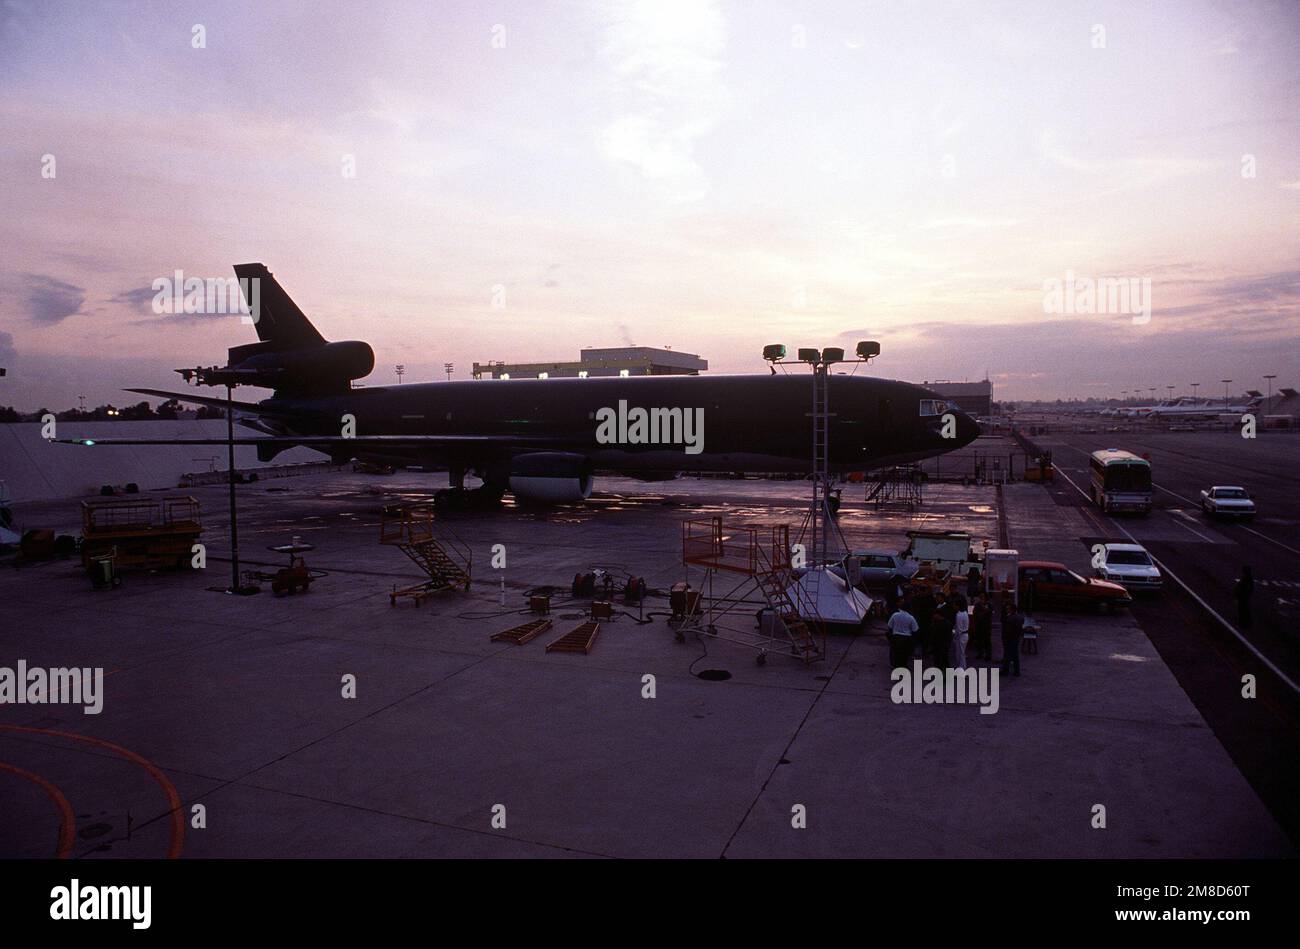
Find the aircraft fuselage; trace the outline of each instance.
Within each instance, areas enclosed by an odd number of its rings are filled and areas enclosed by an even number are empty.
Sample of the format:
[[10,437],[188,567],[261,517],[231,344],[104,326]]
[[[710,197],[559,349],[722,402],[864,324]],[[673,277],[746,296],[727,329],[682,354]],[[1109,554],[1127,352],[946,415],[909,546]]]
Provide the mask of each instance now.
[[[307,431],[295,424],[295,434],[337,435],[345,415],[355,420],[355,435],[465,435],[519,438],[509,449],[478,449],[473,446],[421,448],[419,461],[479,468],[527,450],[532,438],[545,435],[548,444],[536,450],[567,451],[586,456],[597,469],[637,471],[714,471],[805,472],[811,469],[813,377],[809,371],[786,375],[662,376],[498,380],[359,387],[337,395],[271,398],[260,404],[271,408],[314,413],[319,420]],[[860,376],[832,375],[829,384],[829,457],[832,470],[851,471],[920,460],[968,444],[979,432],[975,422],[933,392],[911,383]],[[645,412],[646,426],[637,431],[637,408]],[[378,459],[395,456],[366,453]]]

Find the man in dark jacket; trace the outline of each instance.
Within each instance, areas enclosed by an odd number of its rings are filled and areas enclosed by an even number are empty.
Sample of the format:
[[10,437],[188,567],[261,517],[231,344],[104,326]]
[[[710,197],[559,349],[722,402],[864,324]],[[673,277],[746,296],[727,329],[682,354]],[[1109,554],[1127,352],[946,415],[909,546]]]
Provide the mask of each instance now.
[[1015,677],[1020,677],[1020,647],[1024,626],[1024,619],[1014,602],[1009,601],[1001,625],[1002,657],[1000,670],[1003,677],[1013,673]]
[[931,616],[928,633],[927,646],[932,666],[942,669],[947,667],[949,662],[955,614],[941,596]]
[[985,594],[980,594],[977,598],[972,618],[972,643],[974,647],[976,660],[992,661],[992,646],[991,642],[992,624],[992,609]]
[[924,587],[921,592],[912,598],[912,613],[919,627],[918,633],[915,638],[917,646],[923,651],[928,648],[930,640],[930,632],[931,618],[936,606],[936,602],[932,593]]

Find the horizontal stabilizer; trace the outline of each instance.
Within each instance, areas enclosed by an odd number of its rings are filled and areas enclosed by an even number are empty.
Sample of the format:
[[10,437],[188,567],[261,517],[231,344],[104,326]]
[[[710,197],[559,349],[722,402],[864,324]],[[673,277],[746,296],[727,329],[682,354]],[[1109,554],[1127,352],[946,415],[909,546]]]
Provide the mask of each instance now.
[[[226,398],[203,396],[146,388],[129,388],[124,391],[176,400],[181,402],[225,409],[228,404]],[[275,417],[301,417],[307,413],[270,409],[254,403],[234,401],[230,403],[236,412]]]

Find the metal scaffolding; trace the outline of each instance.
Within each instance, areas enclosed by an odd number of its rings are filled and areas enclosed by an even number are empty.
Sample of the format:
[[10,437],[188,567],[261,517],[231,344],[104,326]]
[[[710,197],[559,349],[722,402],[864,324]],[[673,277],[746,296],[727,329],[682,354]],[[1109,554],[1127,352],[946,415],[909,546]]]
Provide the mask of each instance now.
[[[682,559],[689,589],[692,567],[704,568],[697,599],[690,597],[678,633],[694,632],[755,648],[761,665],[769,653],[785,654],[809,663],[825,657],[826,632],[813,593],[806,584],[797,583],[791,553],[789,525],[754,527],[725,525],[720,517],[683,521]],[[720,587],[730,584],[723,592],[715,592],[715,579]],[[771,615],[765,620],[760,617],[765,609]]]
[[900,505],[910,512],[917,510],[923,505],[923,497],[924,473],[918,465],[902,465],[888,468],[872,473],[869,477],[864,500],[879,509],[887,505]]

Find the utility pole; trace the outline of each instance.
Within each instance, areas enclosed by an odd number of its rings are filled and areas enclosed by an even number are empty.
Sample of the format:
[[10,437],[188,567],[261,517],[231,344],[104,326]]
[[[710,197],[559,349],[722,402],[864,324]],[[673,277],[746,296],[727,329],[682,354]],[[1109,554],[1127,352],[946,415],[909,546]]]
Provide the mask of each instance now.
[[395,372],[398,378],[399,386],[402,382],[402,378],[405,372],[405,366],[402,364],[397,364],[395,367]]
[[1275,374],[1267,374],[1263,376],[1268,381],[1268,396],[1265,404],[1267,412],[1271,406],[1272,388],[1272,381],[1278,376]]
[[1224,395],[1225,409],[1230,399],[1228,386],[1233,381],[1230,379],[1221,380],[1225,386]]
[[229,381],[226,385],[227,391],[227,415],[229,491],[231,551],[232,579],[230,593],[238,595],[241,591],[239,579],[239,565],[236,496],[236,478],[233,425],[233,386]]
[[454,371],[454,364],[451,362],[444,362],[444,369],[449,382]]

